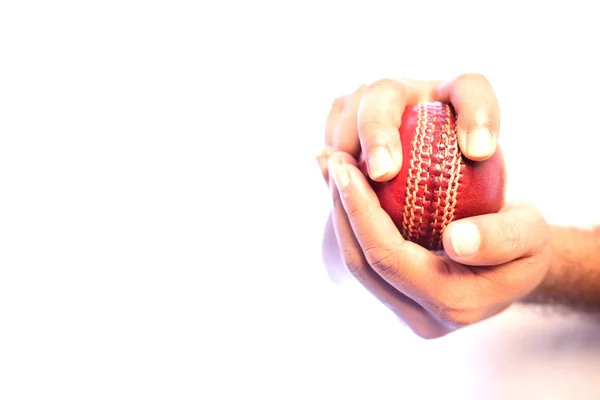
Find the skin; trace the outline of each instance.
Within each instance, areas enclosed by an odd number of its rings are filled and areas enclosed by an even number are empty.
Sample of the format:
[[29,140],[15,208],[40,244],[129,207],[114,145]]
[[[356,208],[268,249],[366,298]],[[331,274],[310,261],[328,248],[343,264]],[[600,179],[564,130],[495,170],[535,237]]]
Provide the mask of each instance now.
[[467,74],[448,81],[383,80],[367,86],[363,85],[353,93],[336,99],[327,120],[324,150],[316,157],[324,178],[331,190],[333,201],[332,220],[344,263],[358,281],[420,336],[428,339],[440,337],[463,327],[480,322],[499,313],[516,301],[560,305],[576,311],[600,313],[600,267],[596,255],[600,247],[600,229],[587,230],[570,227],[550,226],[538,210],[528,203],[519,202],[509,203],[498,213],[464,219],[450,224],[443,234],[444,252],[434,253],[403,239],[390,218],[380,205],[376,195],[356,165],[362,151],[367,159],[369,175],[373,180],[384,181],[391,179],[399,172],[403,160],[398,130],[404,108],[422,101],[449,101],[457,111],[457,127],[459,144],[464,155],[477,162],[491,157],[496,149],[500,123],[499,105],[490,83],[481,75]]

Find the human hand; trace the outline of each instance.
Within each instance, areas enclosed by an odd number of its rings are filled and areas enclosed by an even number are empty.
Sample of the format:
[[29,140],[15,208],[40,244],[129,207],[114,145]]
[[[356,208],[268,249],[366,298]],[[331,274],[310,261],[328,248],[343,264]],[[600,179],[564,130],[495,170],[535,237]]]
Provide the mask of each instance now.
[[[475,323],[497,314],[515,301],[525,297],[535,289],[545,277],[550,263],[549,229],[542,215],[530,205],[522,203],[507,204],[499,213],[460,220],[449,225],[443,236],[444,252],[435,254],[411,242],[404,240],[388,215],[381,207],[377,198],[364,176],[357,167],[357,156],[361,151],[354,149],[357,129],[351,130],[349,122],[337,121],[344,112],[331,112],[325,143],[338,146],[353,154],[329,146],[319,161],[324,176],[331,188],[333,199],[333,224],[343,260],[350,271],[377,299],[386,305],[416,333],[423,338],[437,338],[461,327]],[[470,115],[481,115],[483,109],[497,110],[497,105],[474,101],[466,96],[460,99],[471,105],[478,104],[479,109]],[[480,98],[494,99],[485,80],[476,81],[475,86],[483,84],[484,88],[474,89],[472,93],[480,93]],[[332,137],[330,127],[347,124],[344,129],[335,129]],[[463,124],[473,124],[473,120],[462,115]],[[467,106],[453,104],[457,110],[469,110]],[[491,118],[488,125],[499,126],[498,122]],[[374,122],[369,126],[377,126],[378,122]]]
[[399,80],[381,80],[371,85],[362,85],[354,93],[336,98],[327,119],[325,137],[325,149],[317,158],[327,180],[327,156],[334,150],[346,152],[358,159],[362,152],[367,164],[369,175],[374,181],[385,181],[393,178],[402,166],[402,146],[398,132],[403,112],[406,107],[425,101],[438,101],[451,103],[458,114],[457,125],[458,140],[461,150],[466,157],[475,161],[485,160],[493,155],[496,149],[499,130],[500,112],[495,94],[486,78],[476,74],[466,74],[449,81],[419,81],[407,79]]

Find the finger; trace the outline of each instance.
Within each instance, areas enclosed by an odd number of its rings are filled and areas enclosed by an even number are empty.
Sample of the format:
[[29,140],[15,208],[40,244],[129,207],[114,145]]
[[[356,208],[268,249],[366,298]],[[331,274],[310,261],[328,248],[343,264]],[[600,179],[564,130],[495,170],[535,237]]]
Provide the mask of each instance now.
[[375,181],[386,181],[396,176],[402,166],[402,146],[398,129],[401,123],[404,110],[408,104],[417,101],[418,95],[416,88],[408,81],[382,80],[370,86],[365,92],[361,100],[357,119],[358,135],[370,178]]
[[[340,256],[351,273],[360,280],[363,273],[363,264],[367,263],[363,255],[360,245],[355,237],[342,204],[339,191],[331,174],[329,184],[333,201],[333,222],[334,230],[340,249]],[[334,169],[341,163],[345,163],[354,164],[355,162],[349,154],[345,153],[335,153],[337,154],[329,159],[329,163]]]
[[324,143],[324,147],[316,154],[316,159],[324,179],[327,184],[329,183],[329,178],[328,174],[327,161],[329,157],[335,150],[333,146],[334,142],[334,136],[336,129],[339,124],[340,119],[344,113],[346,105],[355,93],[347,95],[341,96],[333,101],[331,108],[326,120]]
[[442,283],[442,274],[436,273],[444,269],[441,260],[432,253],[413,243],[404,240],[388,214],[382,209],[376,196],[370,187],[365,177],[354,165],[340,163],[334,154],[330,159],[329,169],[340,195],[341,203],[347,216],[355,236],[367,261],[374,271],[395,288],[420,304],[419,300],[425,295],[432,297],[433,289]]
[[439,85],[434,92],[434,100],[451,103],[457,112],[457,132],[460,149],[467,158],[476,161],[486,160],[493,155],[496,149],[500,126],[500,111],[496,96],[488,80],[480,74],[465,74]]
[[326,146],[333,146],[333,137],[336,126],[345,106],[345,104],[349,95],[344,95],[346,96],[341,96],[335,99],[332,105],[329,113],[327,117],[326,122],[325,135],[324,142]]
[[[386,306],[414,332],[423,338],[433,338],[442,336],[450,332],[448,328],[431,317],[424,308],[397,290],[387,282],[370,267],[355,236],[341,201],[338,189],[331,178],[330,186],[334,200],[332,219],[335,235],[339,245],[341,258],[351,274],[356,278],[358,282],[380,302]],[[350,156],[342,158],[346,163],[354,164],[354,160]]]
[[462,264],[477,266],[489,266],[503,264],[521,258],[535,255],[546,243],[549,235],[547,225],[543,217],[533,206],[526,204],[514,204],[505,208],[498,213],[467,218],[451,223],[444,232],[443,237],[444,249],[450,258]]
[[326,183],[329,184],[328,159],[334,152],[335,154],[335,149],[330,146],[325,146],[321,151],[321,152],[317,154],[316,159],[319,167],[321,171],[323,177]]
[[358,159],[360,152],[360,143],[358,138],[357,119],[358,110],[362,95],[366,87],[362,85],[352,94],[345,97],[344,107],[335,125],[331,139],[331,145],[339,151],[347,153]]

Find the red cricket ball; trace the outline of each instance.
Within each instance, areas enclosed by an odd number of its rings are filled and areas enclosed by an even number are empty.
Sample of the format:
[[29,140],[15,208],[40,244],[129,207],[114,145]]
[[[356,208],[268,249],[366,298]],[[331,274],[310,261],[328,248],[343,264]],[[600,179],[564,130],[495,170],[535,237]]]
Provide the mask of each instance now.
[[[453,221],[473,216],[498,212],[504,203],[506,176],[503,157],[499,147],[491,158],[484,161],[472,161],[463,156],[458,145],[456,126],[456,114],[451,105],[439,102],[425,102],[405,109],[399,132],[403,149],[403,157],[402,168],[396,177],[386,182],[376,182],[368,179],[379,199],[382,207],[390,216],[404,238],[431,250],[442,250],[442,232]],[[362,160],[360,166],[363,173],[368,177],[366,163]]]

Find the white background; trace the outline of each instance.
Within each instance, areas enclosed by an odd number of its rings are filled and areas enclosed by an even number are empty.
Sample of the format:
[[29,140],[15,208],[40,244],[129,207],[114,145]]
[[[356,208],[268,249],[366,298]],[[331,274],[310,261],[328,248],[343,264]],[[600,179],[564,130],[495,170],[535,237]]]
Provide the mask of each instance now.
[[[599,222],[596,170],[600,128],[597,40],[600,34],[592,3],[476,2],[293,2],[71,1],[5,1],[0,4],[0,399],[304,399],[493,398],[596,399],[600,397],[600,327],[595,323],[546,311],[515,308],[494,319],[433,342],[418,339],[355,283],[326,270],[321,249],[330,200],[313,157],[322,143],[324,121],[332,100],[364,83],[387,77],[446,79],[463,72],[483,73],[492,81],[501,103],[502,120],[501,141],[509,172],[508,197],[533,201],[553,223],[585,225]],[[335,268],[335,252],[325,254],[331,272]]]

